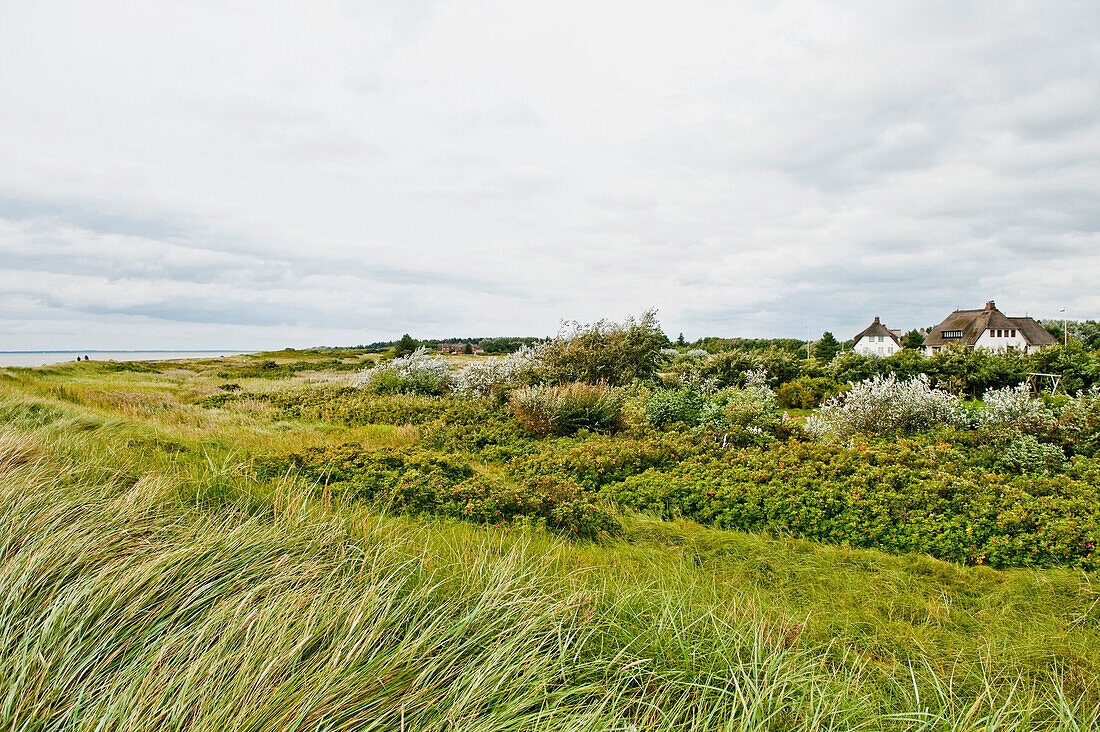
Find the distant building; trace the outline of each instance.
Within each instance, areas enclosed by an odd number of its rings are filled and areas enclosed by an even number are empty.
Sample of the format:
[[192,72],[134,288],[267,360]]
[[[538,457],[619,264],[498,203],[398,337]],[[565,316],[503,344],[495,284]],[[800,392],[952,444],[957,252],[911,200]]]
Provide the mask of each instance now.
[[890,330],[881,323],[879,316],[875,316],[873,323],[854,337],[853,351],[864,355],[887,356],[895,354],[903,348],[900,339],[901,335],[900,331]]
[[447,343],[440,345],[440,352],[450,354],[463,354],[484,355],[485,351],[469,343]]
[[998,310],[993,301],[989,301],[982,310],[956,310],[926,335],[923,350],[927,356],[951,346],[997,350],[1018,350],[1024,353],[1031,353],[1060,342],[1031,317],[1008,317]]

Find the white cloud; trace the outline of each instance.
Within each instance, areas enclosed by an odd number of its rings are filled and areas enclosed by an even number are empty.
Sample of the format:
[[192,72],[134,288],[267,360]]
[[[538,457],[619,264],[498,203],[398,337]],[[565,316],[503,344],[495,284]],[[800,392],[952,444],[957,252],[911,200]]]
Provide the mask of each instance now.
[[783,1],[753,4],[695,0],[680,3],[394,0],[374,2],[84,3],[45,0],[6,9],[0,37],[0,280],[7,316],[0,327],[0,348],[252,346],[370,341],[408,331],[420,336],[553,332],[561,318],[619,317],[656,305],[668,331],[699,335],[783,335],[857,331],[876,313],[896,328],[929,324],[949,309],[995,299],[1008,311],[1098,317],[1093,283],[1100,274],[1100,57],[1100,10],[1069,0],[1040,5]]

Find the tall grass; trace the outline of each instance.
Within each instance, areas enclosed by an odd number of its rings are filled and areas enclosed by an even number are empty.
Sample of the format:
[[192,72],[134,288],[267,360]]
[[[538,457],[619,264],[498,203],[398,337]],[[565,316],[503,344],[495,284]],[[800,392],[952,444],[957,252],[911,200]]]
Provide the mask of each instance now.
[[[77,386],[63,373],[63,394],[44,376],[0,381],[0,729],[508,730],[1091,730],[1100,729],[1095,649],[1100,643],[1100,596],[1090,575],[1062,570],[1004,572],[702,528],[691,523],[628,515],[626,537],[600,545],[573,543],[534,529],[500,529],[372,515],[360,506],[335,503],[292,477],[257,483],[243,464],[252,445],[362,438],[398,439],[378,424],[336,432],[324,424],[272,424],[232,410],[132,409],[139,401],[113,394],[151,375],[101,375]],[[194,387],[185,379],[172,387],[181,393]]]
[[1098,713],[1056,679],[1045,685],[984,670],[977,681],[928,665],[893,678],[853,650],[805,641],[801,621],[782,620],[759,610],[751,600],[732,604],[700,575],[674,564],[653,570],[644,582],[569,564],[575,555],[562,541],[537,532],[517,537],[442,524],[428,527],[377,518],[352,508],[326,510],[290,481],[262,491],[236,475],[233,464],[210,461],[204,474],[172,478],[144,473],[92,448],[94,433],[73,434],[68,456],[55,455],[30,435],[8,432],[0,434],[0,719],[8,729],[553,730],[1096,729]]

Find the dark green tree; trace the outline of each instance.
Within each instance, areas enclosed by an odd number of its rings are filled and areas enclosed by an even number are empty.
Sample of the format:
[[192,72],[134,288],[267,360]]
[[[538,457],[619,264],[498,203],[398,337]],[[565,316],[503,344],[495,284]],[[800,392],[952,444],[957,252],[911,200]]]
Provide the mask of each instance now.
[[680,332],[676,342],[678,346],[686,346],[686,341],[683,333]]
[[841,349],[841,345],[831,332],[825,331],[818,342],[814,345],[813,352],[814,357],[824,362],[831,361]]
[[901,340],[901,344],[903,348],[912,349],[917,349],[923,346],[925,338],[918,330],[914,329],[904,335]]
[[395,357],[401,357],[413,353],[420,344],[408,334],[404,334],[395,347]]

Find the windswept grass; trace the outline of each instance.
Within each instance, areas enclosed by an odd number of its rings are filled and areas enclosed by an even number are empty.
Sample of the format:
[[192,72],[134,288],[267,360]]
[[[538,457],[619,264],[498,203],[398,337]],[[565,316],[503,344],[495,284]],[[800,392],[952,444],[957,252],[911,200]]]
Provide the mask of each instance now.
[[[416,428],[295,422],[281,431],[268,413],[210,408],[191,420],[171,417],[189,407],[182,399],[165,414],[130,411],[127,400],[74,401],[56,392],[48,376],[0,382],[0,728],[23,730],[851,730],[1100,730],[1100,590],[1091,574],[1066,569],[1005,571],[699,527],[691,522],[624,516],[624,536],[599,543],[573,542],[531,527],[487,528],[459,522],[379,515],[329,496],[292,474],[258,482],[248,469],[249,457],[282,434],[298,434],[284,444],[349,438],[414,439]],[[89,390],[122,388],[115,378],[149,378],[147,374],[104,374]],[[194,385],[163,376],[170,399]]]

